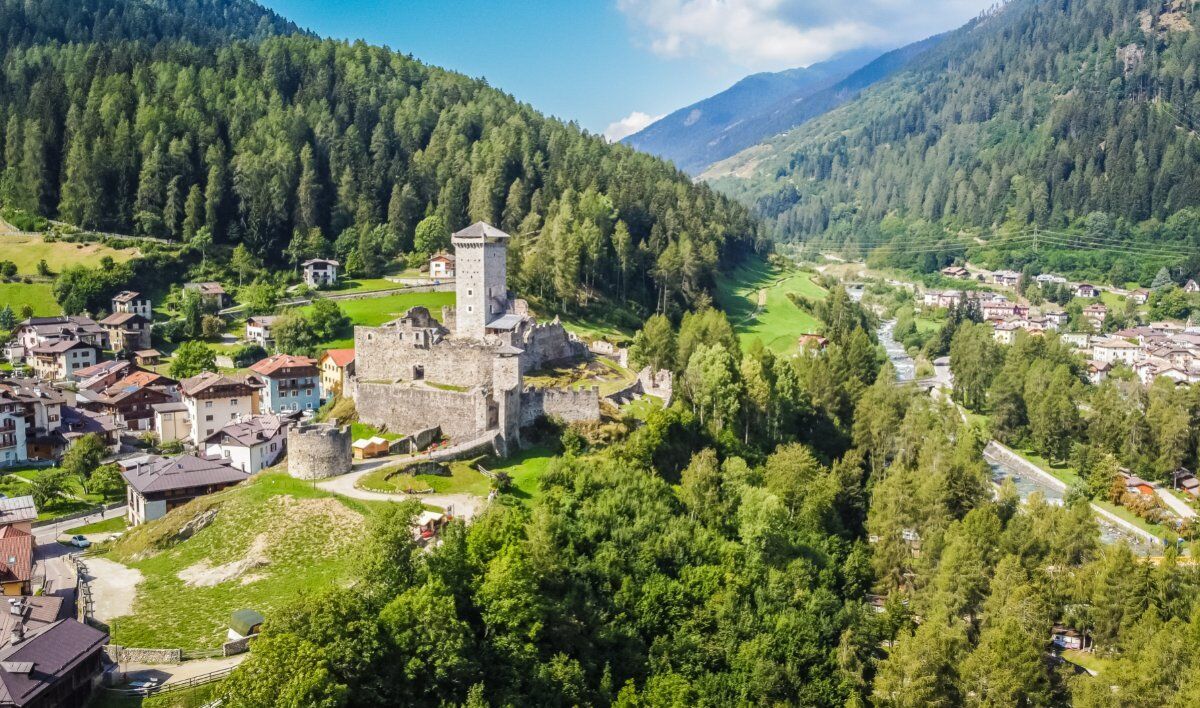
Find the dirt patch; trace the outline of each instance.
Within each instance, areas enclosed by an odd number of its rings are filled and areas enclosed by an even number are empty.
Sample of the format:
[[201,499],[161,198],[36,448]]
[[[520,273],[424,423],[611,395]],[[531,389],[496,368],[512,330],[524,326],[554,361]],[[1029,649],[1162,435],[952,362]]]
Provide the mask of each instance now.
[[137,585],[142,581],[143,577],[140,571],[103,558],[93,557],[85,559],[85,563],[93,600],[93,610],[95,618],[106,623],[114,618],[131,614],[136,594]]
[[[249,571],[266,566],[270,561],[266,555],[267,543],[266,534],[259,534],[254,539],[243,557],[234,561],[216,566],[212,566],[206,560],[179,571],[177,575],[188,587],[210,587],[239,578]],[[252,582],[243,578],[243,583]]]

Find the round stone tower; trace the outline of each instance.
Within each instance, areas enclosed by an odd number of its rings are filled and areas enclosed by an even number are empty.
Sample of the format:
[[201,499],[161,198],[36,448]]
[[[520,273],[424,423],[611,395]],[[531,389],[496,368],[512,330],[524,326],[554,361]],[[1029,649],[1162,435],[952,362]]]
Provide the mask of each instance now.
[[351,436],[349,425],[339,428],[332,424],[312,424],[292,427],[288,432],[287,453],[288,472],[291,476],[302,479],[322,479],[336,476],[350,472],[352,467]]

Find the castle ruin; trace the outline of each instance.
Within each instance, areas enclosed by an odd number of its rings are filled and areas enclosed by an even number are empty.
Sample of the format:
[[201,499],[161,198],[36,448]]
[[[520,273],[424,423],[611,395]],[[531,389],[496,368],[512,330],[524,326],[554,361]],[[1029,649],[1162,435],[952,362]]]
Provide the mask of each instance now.
[[455,442],[467,442],[493,434],[497,453],[504,454],[520,441],[520,428],[542,415],[558,415],[573,420],[599,419],[598,392],[594,389],[571,391],[524,389],[522,377],[526,372],[586,358],[587,346],[569,334],[557,319],[547,324],[536,323],[523,300],[510,298],[506,283],[508,233],[479,222],[452,235],[456,261],[456,307],[444,309],[441,323],[424,307],[414,307],[404,315],[379,327],[355,327],[356,371],[353,390],[360,421],[401,432],[437,426]]

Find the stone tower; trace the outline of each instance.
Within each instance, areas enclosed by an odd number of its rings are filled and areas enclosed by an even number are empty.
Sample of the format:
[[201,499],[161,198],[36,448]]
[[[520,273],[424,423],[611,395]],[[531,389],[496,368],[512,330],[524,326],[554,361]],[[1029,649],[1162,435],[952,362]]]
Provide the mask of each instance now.
[[484,337],[488,325],[505,314],[508,308],[506,280],[506,253],[508,234],[485,223],[479,222],[453,234],[452,243],[455,249],[456,285],[455,332],[458,336],[479,339]]

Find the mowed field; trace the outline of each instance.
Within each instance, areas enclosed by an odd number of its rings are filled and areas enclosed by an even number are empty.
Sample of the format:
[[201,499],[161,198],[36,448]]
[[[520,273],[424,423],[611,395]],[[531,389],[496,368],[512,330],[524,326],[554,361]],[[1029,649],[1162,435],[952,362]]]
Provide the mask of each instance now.
[[716,303],[726,314],[738,333],[744,348],[756,339],[776,353],[787,353],[796,350],[798,335],[819,332],[820,323],[813,314],[796,306],[788,296],[791,292],[810,299],[823,299],[827,292],[811,280],[815,274],[797,269],[780,270],[761,260],[754,259],[748,261],[718,280]]
[[25,304],[31,306],[35,316],[49,316],[61,314],[61,309],[54,297],[51,285],[47,282],[28,283],[0,283],[0,306],[9,305],[18,315]]
[[0,259],[15,262],[19,275],[36,275],[38,261],[45,260],[51,271],[57,273],[68,267],[78,265],[97,266],[103,257],[108,256],[117,262],[124,262],[139,256],[138,248],[130,248],[118,250],[98,243],[71,243],[63,241],[47,242],[40,236],[1,236],[0,241]]
[[[354,325],[369,326],[377,326],[401,316],[411,308],[417,306],[427,307],[435,318],[441,320],[441,308],[446,305],[454,305],[456,297],[454,292],[424,292],[422,293],[404,293],[369,299],[339,301],[337,304]],[[322,343],[322,348],[349,348],[353,346],[353,337]],[[306,312],[311,308],[307,307],[301,310]]]

